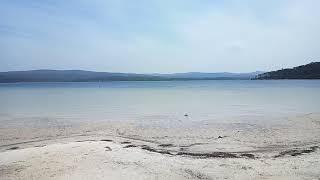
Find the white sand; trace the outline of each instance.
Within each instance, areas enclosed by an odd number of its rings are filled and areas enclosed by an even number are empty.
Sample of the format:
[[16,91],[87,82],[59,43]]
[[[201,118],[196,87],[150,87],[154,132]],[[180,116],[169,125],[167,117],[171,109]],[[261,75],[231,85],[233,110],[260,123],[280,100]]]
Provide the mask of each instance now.
[[[320,165],[319,152],[307,154],[302,156],[277,158],[248,159],[238,158],[239,159],[230,158],[196,159],[188,157],[181,157],[166,155],[144,151],[139,148],[123,148],[124,145],[116,144],[118,143],[97,141],[95,142],[72,142],[64,144],[55,144],[42,147],[37,147],[8,151],[0,153],[0,179],[305,179],[317,179],[320,175],[319,169]],[[106,150],[106,146],[110,147],[112,151]]]
[[[34,131],[21,128],[21,132],[8,129],[1,129],[0,134],[2,139],[0,149],[0,179],[115,179],[320,179],[320,149],[315,147],[320,147],[320,116],[308,115],[302,117],[292,118],[282,125],[272,126],[260,126],[239,124],[225,125],[210,125],[202,127],[174,129],[164,128],[143,128],[124,124],[110,123],[95,125],[88,125],[67,129],[42,130]],[[196,157],[178,155],[179,152],[198,153],[229,152],[240,158],[224,158],[214,157],[201,159]],[[143,145],[157,151],[165,150],[174,155],[163,154],[142,149]],[[255,158],[240,157],[242,153],[253,154]],[[173,147],[164,147],[158,146],[165,143],[171,143]],[[130,144],[136,145],[138,147],[123,148]],[[100,141],[103,139],[109,139],[114,142]],[[122,143],[129,140],[129,144]],[[14,150],[10,149],[15,147],[19,148]],[[24,133],[29,135],[24,137]],[[223,138],[218,138],[219,134]]]

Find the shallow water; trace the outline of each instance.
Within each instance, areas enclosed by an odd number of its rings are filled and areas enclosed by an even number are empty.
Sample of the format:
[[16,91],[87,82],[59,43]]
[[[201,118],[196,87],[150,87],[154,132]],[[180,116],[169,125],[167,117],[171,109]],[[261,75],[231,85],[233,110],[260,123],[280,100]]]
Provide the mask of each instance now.
[[[112,82],[90,83],[26,83],[0,84],[0,122],[5,123],[33,120],[39,125],[47,125],[56,121],[80,122],[85,121],[133,121],[147,124],[166,125],[170,124],[207,122],[220,123],[241,123],[245,122],[254,123],[266,123],[277,122],[290,117],[320,112],[320,80],[280,80],[270,81],[221,80],[217,81],[175,81],[143,82]],[[183,116],[187,113],[188,117]]]

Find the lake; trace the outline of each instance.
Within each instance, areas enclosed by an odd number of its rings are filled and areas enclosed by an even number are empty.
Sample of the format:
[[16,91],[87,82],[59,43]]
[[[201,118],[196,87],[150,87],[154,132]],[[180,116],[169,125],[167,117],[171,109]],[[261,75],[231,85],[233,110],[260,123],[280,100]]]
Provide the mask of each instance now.
[[71,83],[22,83],[0,84],[0,119],[3,123],[35,120],[40,124],[46,125],[53,121],[81,122],[86,121],[130,121],[145,124],[152,123],[158,125],[213,122],[226,123],[277,123],[286,118],[320,112],[320,80],[271,80],[265,81],[243,80],[213,80],[211,81],[161,81],[117,82]]

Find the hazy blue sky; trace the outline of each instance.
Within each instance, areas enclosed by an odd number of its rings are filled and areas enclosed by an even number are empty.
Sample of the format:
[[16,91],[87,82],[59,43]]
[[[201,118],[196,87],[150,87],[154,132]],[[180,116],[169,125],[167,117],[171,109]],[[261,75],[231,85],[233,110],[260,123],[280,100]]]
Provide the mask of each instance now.
[[78,69],[119,72],[136,72],[140,73],[157,72],[179,72],[196,71],[211,72],[222,71],[243,72],[259,70],[268,70],[294,66],[314,61],[320,61],[320,0],[314,0],[181,0],[0,0],[0,71],[37,69],[41,68],[60,69]]

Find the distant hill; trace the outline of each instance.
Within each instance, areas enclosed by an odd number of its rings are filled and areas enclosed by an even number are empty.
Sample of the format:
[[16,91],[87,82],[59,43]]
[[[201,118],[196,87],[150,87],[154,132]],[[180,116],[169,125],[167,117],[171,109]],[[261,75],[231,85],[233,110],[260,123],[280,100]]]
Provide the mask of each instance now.
[[0,72],[0,83],[28,82],[87,82],[110,81],[157,81],[180,80],[210,80],[233,79],[250,79],[255,77],[260,72],[248,73],[207,73],[193,72],[187,73],[165,74],[145,74],[123,73],[99,72],[76,70],[32,70],[30,71],[18,71]]
[[296,67],[289,69],[283,69],[281,70],[268,72],[257,75],[255,79],[320,79],[320,62],[313,62],[308,64]]
[[0,82],[4,83],[19,82],[83,82],[106,81],[124,81],[129,80],[133,81],[152,80],[161,80],[161,78],[154,76],[146,75],[142,74],[120,73],[98,72],[89,71],[75,70],[32,70],[30,71],[18,71],[0,72]]
[[255,71],[257,72],[247,73],[232,73],[226,72],[212,73],[194,72],[183,73],[165,74],[154,74],[161,77],[174,78],[196,79],[207,79],[205,78],[214,79],[249,79],[253,78],[259,74],[264,73],[261,71]]

